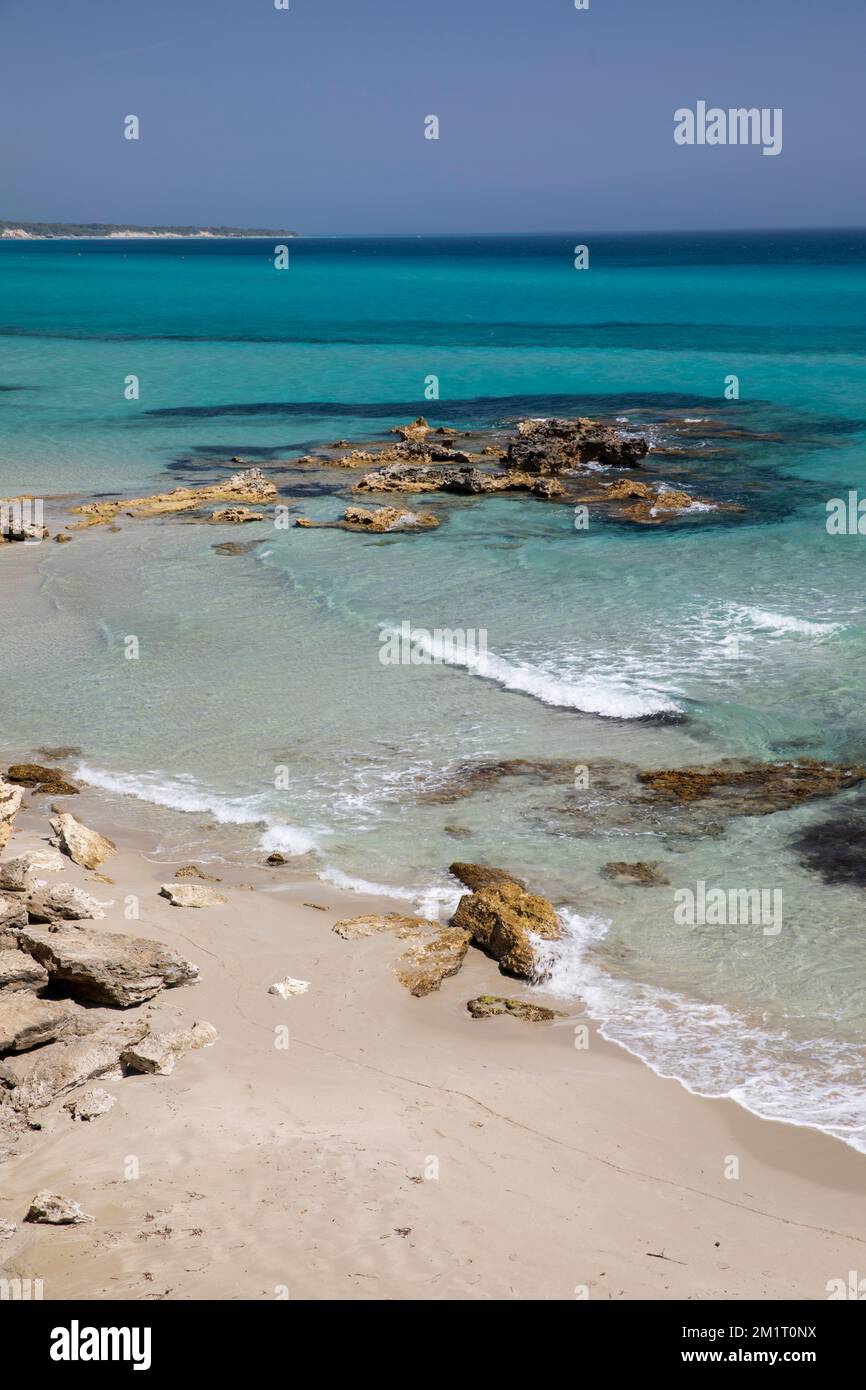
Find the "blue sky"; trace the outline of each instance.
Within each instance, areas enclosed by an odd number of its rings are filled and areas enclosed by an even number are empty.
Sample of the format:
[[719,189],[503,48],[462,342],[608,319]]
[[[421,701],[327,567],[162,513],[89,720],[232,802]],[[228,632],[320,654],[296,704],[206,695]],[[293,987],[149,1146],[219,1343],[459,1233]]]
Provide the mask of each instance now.
[[[590,0],[589,11],[575,11],[574,0],[291,0],[288,12],[276,11],[272,0],[52,0],[0,0],[0,217],[10,219],[249,225],[293,228],[312,234],[640,230],[644,229],[861,225],[866,224],[863,94],[866,0]],[[750,147],[677,147],[673,140],[673,111],[703,99],[711,105],[783,108],[784,150],[773,159]],[[132,113],[142,121],[139,142],[123,140],[123,118]],[[424,140],[424,117],[439,117],[440,140]]]

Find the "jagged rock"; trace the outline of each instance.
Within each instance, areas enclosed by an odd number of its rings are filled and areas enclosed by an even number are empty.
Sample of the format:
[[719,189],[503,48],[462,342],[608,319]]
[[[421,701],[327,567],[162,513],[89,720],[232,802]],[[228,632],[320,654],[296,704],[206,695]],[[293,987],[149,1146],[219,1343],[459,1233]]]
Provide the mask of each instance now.
[[171,883],[162,885],[159,891],[160,895],[168,899],[174,907],[201,908],[220,906],[225,904],[227,899],[213,889],[194,884],[185,884]]
[[210,874],[204,871],[195,864],[189,864],[180,867],[175,871],[175,879],[188,878],[195,878],[206,881],[215,882],[221,881],[218,877]]
[[18,1229],[16,1223],[4,1219],[0,1219],[0,1240],[11,1238]]
[[306,993],[309,988],[309,982],[287,976],[283,980],[276,982],[269,987],[268,993],[278,996],[285,1000],[290,997]]
[[365,475],[356,486],[356,490],[366,491],[447,492],[470,495],[516,489],[529,489],[535,480],[529,473],[521,472],[493,473],[471,466],[447,467],[423,465],[392,464]]
[[39,997],[29,988],[4,991],[0,996],[0,1054],[25,1051],[57,1039],[66,1031],[77,1006],[67,1001],[46,1000]]
[[169,1075],[182,1055],[192,1050],[197,1050],[213,1045],[218,1039],[217,1029],[209,1022],[196,1022],[191,1029],[159,1034],[149,1034],[141,1041],[125,1049],[120,1057],[123,1065],[131,1070],[148,1074]]
[[670,884],[670,879],[660,870],[656,861],[630,863],[610,861],[603,866],[601,872],[604,877],[616,883],[629,884],[639,884],[643,886],[662,886]]
[[65,1104],[64,1108],[71,1114],[73,1118],[82,1121],[90,1121],[95,1118],[101,1117],[116,1105],[118,1098],[100,1087],[91,1087]]
[[2,938],[0,938],[0,996],[7,991],[19,992],[24,990],[39,993],[48,983],[48,972],[26,952],[16,949],[8,949],[2,945]]
[[543,499],[554,499],[565,495],[565,488],[557,479],[550,477],[541,477],[532,486],[531,491],[533,495]]
[[136,517],[176,513],[200,508],[208,503],[221,501],[259,504],[277,497],[277,489],[258,468],[250,468],[233,475],[228,481],[201,487],[180,487],[170,492],[141,498],[83,504],[71,509],[84,517],[83,521],[72,524],[75,530],[112,521],[122,511]]
[[456,861],[449,864],[449,872],[472,891],[505,883],[516,883],[520,888],[525,888],[523,881],[519,879],[508,871],[483,864],[475,864]]
[[106,915],[103,904],[79,887],[66,884],[59,884],[45,890],[29,892],[25,898],[29,920],[38,923],[49,923],[60,920],[103,920]]
[[54,843],[76,863],[85,868],[92,870],[96,869],[111,855],[116,852],[116,846],[113,841],[86,827],[70,813],[60,813],[49,821],[55,836]]
[[732,814],[763,814],[797,805],[807,800],[833,795],[866,779],[866,768],[855,765],[842,766],[822,763],[809,759],[798,762],[759,764],[724,758],[714,765],[647,771],[638,773],[638,781],[660,801],[678,803],[713,802]]
[[13,859],[0,863],[0,890],[6,892],[25,893],[35,890],[37,878],[36,870],[27,856],[20,856]]
[[431,428],[423,416],[419,416],[416,420],[407,425],[395,426],[390,432],[399,436],[404,440],[423,441],[430,432]]
[[278,851],[273,851],[267,858],[265,862],[271,865],[283,865],[289,862],[289,858],[280,852]]
[[26,900],[24,895],[0,893],[0,933],[27,925],[28,919]]
[[430,937],[414,939],[394,967],[394,973],[399,982],[405,986],[414,997],[424,997],[439,988],[443,980],[457,973],[463,963],[469,944],[469,937],[463,930],[450,926],[441,926],[427,923],[435,929]]
[[87,999],[128,1007],[150,998],[163,989],[195,981],[198,977],[198,967],[184,959],[176,952],[156,941],[87,927],[60,926],[56,927],[28,927],[18,932],[20,943],[48,970],[52,980],[63,981],[71,991]]
[[105,1022],[105,1014],[95,1020],[96,1026],[82,1036],[68,1037],[0,1063],[0,1079],[9,1088],[8,1103],[15,1111],[24,1113],[47,1106],[58,1096],[90,1080],[119,1072],[121,1051],[140,1041],[149,1032],[149,1024],[145,1018]]
[[642,437],[626,435],[614,427],[593,419],[581,417],[574,419],[523,420],[518,423],[517,432],[508,442],[505,457],[506,467],[534,474],[549,474],[576,467],[585,462],[595,461],[620,467],[636,467],[649,450],[648,441]]
[[240,524],[265,520],[265,513],[257,512],[245,507],[230,507],[215,511],[209,519],[211,524]]
[[12,825],[14,818],[21,806],[23,798],[21,787],[9,784],[0,776],[0,852],[4,849],[12,833]]
[[522,1000],[490,995],[484,995],[468,1001],[466,1006],[473,1018],[477,1019],[506,1014],[531,1022],[550,1022],[558,1015],[558,1011]]
[[85,1212],[77,1201],[59,1194],[53,1193],[47,1190],[42,1190],[35,1195],[25,1218],[26,1222],[59,1225],[90,1223],[95,1219]]
[[462,896],[452,921],[453,925],[469,933],[474,941],[498,961],[502,970],[524,978],[532,977],[537,967],[535,950],[531,940],[532,934],[551,941],[560,937],[561,927],[553,906],[547,899],[527,892],[517,884],[504,883]]

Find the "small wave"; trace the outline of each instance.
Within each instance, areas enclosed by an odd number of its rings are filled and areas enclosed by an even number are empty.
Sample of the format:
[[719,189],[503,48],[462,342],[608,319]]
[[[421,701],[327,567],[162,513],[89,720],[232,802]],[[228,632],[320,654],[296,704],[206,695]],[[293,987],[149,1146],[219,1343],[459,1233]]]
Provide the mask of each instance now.
[[103,771],[80,763],[75,776],[94,788],[125,796],[130,796],[150,804],[186,813],[206,814],[220,825],[262,825],[266,827],[257,847],[270,852],[277,850],[294,855],[306,853],[318,849],[318,836],[329,833],[323,830],[317,832],[279,822],[267,810],[267,792],[244,797],[223,797],[204,788],[192,776],[183,775],[172,779],[155,772],[120,773]]
[[681,707],[665,692],[652,689],[635,689],[623,681],[591,676],[576,681],[537,666],[516,662],[488,653],[464,650],[445,643],[429,632],[412,630],[411,641],[438,662],[467,670],[473,675],[495,682],[508,690],[528,695],[546,705],[619,719],[637,719],[663,714],[682,714]]
[[844,630],[845,625],[839,622],[813,621],[768,611],[755,607],[736,605],[730,605],[729,609],[735,620],[749,623],[756,629],[773,632],[778,635],[796,634],[814,637],[828,636]]
[[640,1059],[660,1076],[678,1081],[691,1093],[709,1098],[729,1098],[759,1117],[820,1130],[866,1154],[866,1103],[862,1083],[862,1057],[859,1050],[828,1038],[798,1041],[781,1032],[755,1027],[723,1005],[691,1000],[675,992],[611,976],[594,957],[609,929],[608,921],[561,909],[565,935],[557,942],[534,940],[539,967],[536,987],[565,1000],[581,999],[604,1037]]
[[452,916],[464,890],[455,889],[453,885],[430,884],[423,888],[397,887],[369,881],[349,875],[334,866],[327,866],[318,873],[320,880],[334,887],[371,896],[390,898],[411,903],[416,914],[435,920]]

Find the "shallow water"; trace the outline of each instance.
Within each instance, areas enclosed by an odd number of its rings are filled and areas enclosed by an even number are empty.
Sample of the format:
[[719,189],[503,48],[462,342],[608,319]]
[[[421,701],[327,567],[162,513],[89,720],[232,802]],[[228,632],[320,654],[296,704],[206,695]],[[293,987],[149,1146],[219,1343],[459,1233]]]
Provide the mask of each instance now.
[[[854,234],[598,241],[590,273],[572,270],[568,239],[293,243],[291,271],[274,272],[268,244],[0,245],[2,490],[118,492],[210,480],[234,453],[267,466],[334,438],[367,439],[422,411],[434,422],[476,429],[527,414],[603,413],[658,430],[676,415],[708,449],[699,491],[743,502],[746,512],[697,514],[669,529],[642,529],[598,521],[578,532],[569,508],[510,497],[420,499],[442,522],[434,534],[377,537],[250,525],[241,538],[263,540],[245,556],[218,557],[211,547],[238,530],[157,521],[51,548],[39,562],[52,619],[6,632],[3,732],[9,747],[80,744],[79,776],[113,793],[184,812],[168,829],[192,853],[231,833],[248,850],[283,849],[338,883],[375,883],[444,913],[456,892],[445,868],[453,858],[484,859],[522,873],[569,912],[570,935],[554,961],[553,988],[584,997],[610,1037],[704,1093],[729,1094],[760,1113],[822,1126],[866,1149],[863,1076],[864,966],[861,887],[824,882],[791,845],[799,831],[863,803],[859,792],[772,816],[732,819],[715,838],[657,834],[641,822],[584,833],[573,818],[568,783],[514,776],[448,803],[435,797],[452,769],[469,761],[520,758],[659,767],[729,758],[866,760],[862,698],[864,634],[861,537],[827,535],[824,503],[863,483],[866,241]],[[673,893],[698,882],[782,892],[783,927],[676,924]],[[415,629],[483,629],[488,660],[383,666],[382,630],[407,622]],[[336,518],[341,503],[321,473],[274,472],[283,493],[308,516]],[[671,886],[621,888],[598,875],[606,860],[659,859]],[[724,378],[739,374],[741,401],[723,400]],[[141,400],[122,399],[128,373],[141,379]],[[424,401],[424,380],[439,376],[442,401]],[[652,472],[678,486],[677,459]],[[138,637],[140,659],[123,658],[127,636]],[[714,438],[719,420],[745,435]]]

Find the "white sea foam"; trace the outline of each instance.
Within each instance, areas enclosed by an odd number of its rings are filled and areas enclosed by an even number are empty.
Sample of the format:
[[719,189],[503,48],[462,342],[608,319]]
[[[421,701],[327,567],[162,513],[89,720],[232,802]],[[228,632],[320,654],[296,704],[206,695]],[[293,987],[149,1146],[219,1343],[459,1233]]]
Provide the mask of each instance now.
[[294,856],[318,849],[319,837],[330,832],[324,830],[314,831],[280,822],[267,809],[268,792],[242,797],[225,797],[202,787],[195,778],[185,775],[170,778],[159,772],[140,772],[132,773],[110,772],[80,764],[75,775],[90,786],[119,795],[130,796],[150,804],[186,813],[206,814],[220,825],[261,825],[265,827],[258,847],[269,852],[277,850]]
[[422,888],[412,887],[397,887],[374,882],[349,875],[334,866],[328,865],[317,874],[320,880],[338,888],[371,896],[386,897],[410,903],[417,914],[434,920],[447,919],[453,914],[464,890],[445,884],[430,884]]
[[760,1117],[822,1130],[866,1154],[866,1097],[862,1085],[862,1057],[858,1049],[828,1038],[797,1040],[780,1031],[758,1026],[722,1005],[687,999],[684,995],[609,975],[599,958],[599,952],[610,923],[566,910],[560,912],[566,935],[558,942],[535,940],[543,991],[563,999],[582,1000],[603,1036],[638,1057],[661,1076],[678,1080],[691,1093],[713,1098],[727,1097]]
[[729,609],[735,621],[746,622],[756,629],[771,632],[776,635],[801,635],[813,637],[829,636],[843,630],[845,625],[838,622],[814,621],[768,611],[755,607],[732,604]]
[[625,681],[605,676],[589,675],[577,680],[543,668],[490,654],[451,649],[429,633],[412,631],[412,642],[444,664],[465,669],[475,676],[495,682],[508,690],[528,695],[544,704],[618,719],[634,719],[665,713],[680,713],[682,708],[667,692],[649,687],[636,688]]

